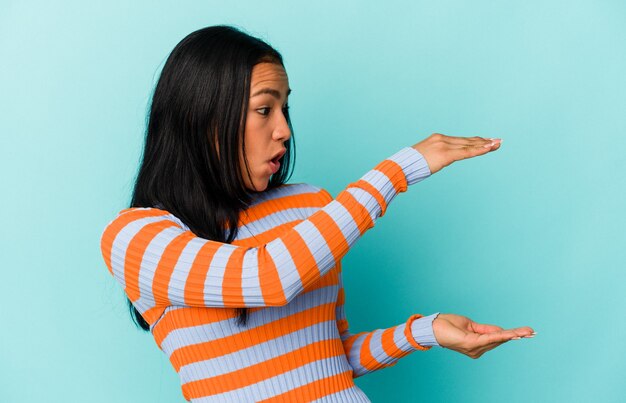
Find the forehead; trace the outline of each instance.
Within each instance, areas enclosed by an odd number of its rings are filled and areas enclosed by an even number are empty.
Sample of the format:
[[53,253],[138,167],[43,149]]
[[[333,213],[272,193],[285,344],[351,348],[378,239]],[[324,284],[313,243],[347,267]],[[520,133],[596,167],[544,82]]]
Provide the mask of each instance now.
[[253,90],[265,87],[271,87],[280,90],[284,90],[283,93],[287,91],[289,85],[287,75],[284,69],[281,65],[273,63],[268,63],[264,62],[258,64],[253,67],[251,78],[251,87]]

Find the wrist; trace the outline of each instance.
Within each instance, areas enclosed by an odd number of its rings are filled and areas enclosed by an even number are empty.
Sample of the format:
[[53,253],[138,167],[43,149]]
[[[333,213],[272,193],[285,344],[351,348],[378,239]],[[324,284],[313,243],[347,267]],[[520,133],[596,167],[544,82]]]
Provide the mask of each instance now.
[[439,345],[434,335],[433,326],[433,322],[440,313],[436,313],[425,317],[418,314],[412,315],[407,322],[407,337],[411,345],[417,349],[421,350],[425,350],[429,349],[433,346],[437,346]]

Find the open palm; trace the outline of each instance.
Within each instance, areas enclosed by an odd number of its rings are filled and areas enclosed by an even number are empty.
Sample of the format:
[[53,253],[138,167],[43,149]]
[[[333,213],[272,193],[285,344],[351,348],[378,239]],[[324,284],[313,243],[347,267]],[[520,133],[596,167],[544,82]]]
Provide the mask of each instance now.
[[440,346],[459,352],[472,358],[478,358],[486,352],[510,340],[516,339],[533,337],[535,333],[531,327],[522,327],[510,329],[504,329],[498,326],[477,323],[466,317],[460,315],[450,314],[440,314],[433,322],[433,330],[436,338]]

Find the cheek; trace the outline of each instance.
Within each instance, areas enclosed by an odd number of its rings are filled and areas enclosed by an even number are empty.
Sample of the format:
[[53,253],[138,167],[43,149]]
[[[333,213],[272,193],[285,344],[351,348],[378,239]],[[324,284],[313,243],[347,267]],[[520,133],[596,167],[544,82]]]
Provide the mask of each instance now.
[[253,135],[246,137],[245,151],[249,161],[253,160],[262,159],[264,158],[264,153],[266,152],[268,143],[263,136],[263,133],[259,132],[254,132]]
[[[252,136],[247,136],[245,140],[245,156],[247,160],[248,165],[251,174],[255,174],[259,169],[264,159],[261,145],[259,143],[258,139],[256,139]],[[243,152],[240,156],[240,161],[242,172],[245,172],[246,167],[243,157]]]

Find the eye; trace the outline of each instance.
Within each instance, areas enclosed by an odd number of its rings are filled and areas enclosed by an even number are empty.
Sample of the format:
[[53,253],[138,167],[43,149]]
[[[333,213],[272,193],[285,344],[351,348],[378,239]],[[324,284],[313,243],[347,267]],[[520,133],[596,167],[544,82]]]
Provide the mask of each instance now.
[[287,116],[289,112],[289,108],[290,108],[288,104],[283,107],[283,113],[286,117]]
[[268,116],[270,112],[271,108],[269,107],[263,107],[258,109],[257,108],[257,113],[258,112],[263,116]]

